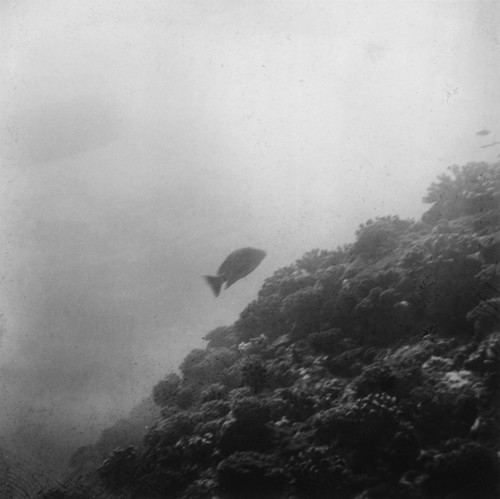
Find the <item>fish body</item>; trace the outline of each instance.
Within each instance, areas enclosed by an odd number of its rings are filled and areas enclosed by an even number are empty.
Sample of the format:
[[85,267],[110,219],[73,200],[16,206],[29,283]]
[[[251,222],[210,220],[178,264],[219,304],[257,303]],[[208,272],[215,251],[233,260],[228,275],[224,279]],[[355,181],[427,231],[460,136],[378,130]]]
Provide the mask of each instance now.
[[486,144],[482,146],[479,147],[484,148],[486,148],[493,147],[499,144],[500,144],[500,142],[496,141],[493,141],[493,142]]
[[227,289],[238,280],[246,276],[256,269],[266,255],[265,251],[249,247],[245,247],[234,251],[227,257],[219,268],[216,276],[205,275],[204,277],[216,296],[218,296],[225,282],[225,289]]

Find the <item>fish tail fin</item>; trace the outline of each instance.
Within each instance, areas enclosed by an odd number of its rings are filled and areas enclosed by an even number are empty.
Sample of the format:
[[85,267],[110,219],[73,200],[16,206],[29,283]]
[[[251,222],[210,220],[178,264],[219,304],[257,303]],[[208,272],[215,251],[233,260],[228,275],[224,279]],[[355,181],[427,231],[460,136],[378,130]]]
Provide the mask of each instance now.
[[237,281],[233,279],[228,279],[228,281],[226,281],[225,289],[227,289],[233,284]]
[[213,292],[216,297],[219,296],[223,282],[224,282],[224,277],[222,276],[213,276],[205,275],[204,277],[207,282],[211,288]]

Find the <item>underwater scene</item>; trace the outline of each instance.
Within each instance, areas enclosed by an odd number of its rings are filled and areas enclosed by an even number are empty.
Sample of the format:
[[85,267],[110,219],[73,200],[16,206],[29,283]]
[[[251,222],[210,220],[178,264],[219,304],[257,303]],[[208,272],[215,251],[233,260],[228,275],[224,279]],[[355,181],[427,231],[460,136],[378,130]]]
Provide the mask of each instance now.
[[0,499],[494,499],[500,496],[500,134],[499,8],[495,2],[270,0],[120,0],[13,1],[0,7],[1,107],[0,232]]

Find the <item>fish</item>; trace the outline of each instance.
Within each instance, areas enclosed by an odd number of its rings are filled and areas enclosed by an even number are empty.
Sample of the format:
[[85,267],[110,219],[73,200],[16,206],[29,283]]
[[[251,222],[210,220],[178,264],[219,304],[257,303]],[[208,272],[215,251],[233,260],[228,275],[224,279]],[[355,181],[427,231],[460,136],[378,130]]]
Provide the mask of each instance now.
[[500,144],[500,142],[496,141],[493,141],[493,142],[486,144],[482,146],[479,147],[483,148],[487,148],[495,146],[499,144]]
[[207,275],[203,276],[211,288],[215,296],[219,296],[221,289],[225,282],[225,291],[237,281],[245,277],[257,268],[266,255],[265,251],[249,247],[245,247],[233,251],[224,261],[218,270],[216,276]]
[[476,133],[477,136],[485,136],[489,134],[490,132],[490,131],[486,129],[483,129],[477,132]]

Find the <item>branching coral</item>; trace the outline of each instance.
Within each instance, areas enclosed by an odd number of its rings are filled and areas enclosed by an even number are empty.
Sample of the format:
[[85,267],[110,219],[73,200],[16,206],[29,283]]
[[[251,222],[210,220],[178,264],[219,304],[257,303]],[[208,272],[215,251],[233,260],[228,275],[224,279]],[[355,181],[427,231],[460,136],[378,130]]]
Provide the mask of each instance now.
[[326,446],[315,446],[303,450],[297,456],[292,458],[288,464],[287,469],[289,473],[293,478],[293,490],[298,497],[306,499],[311,498],[345,497],[352,487],[350,483],[352,478],[349,468],[345,460],[333,453],[332,449]]
[[265,402],[260,400],[255,397],[247,397],[236,400],[233,405],[232,412],[233,419],[224,424],[221,431],[218,447],[224,455],[228,455],[238,451],[264,451],[272,447],[273,431],[267,424],[271,418],[271,409]]
[[436,385],[423,385],[411,391],[411,419],[424,443],[433,444],[454,436],[461,436],[465,437],[468,433],[478,414],[478,403],[476,395],[472,390],[459,387],[452,389],[444,384]]
[[407,220],[402,220],[395,216],[388,216],[384,217],[378,217],[374,220],[370,220],[365,224],[361,224],[356,233],[356,241],[353,246],[353,253],[360,256],[364,259],[370,261],[377,260],[391,253],[397,247],[398,239],[411,225],[413,221]]
[[475,351],[471,353],[464,363],[464,367],[473,371],[480,372],[487,372],[496,373],[500,372],[500,333],[497,332],[492,334],[486,338],[480,343]]
[[226,401],[222,400],[211,400],[202,404],[199,408],[195,414],[199,414],[199,419],[206,421],[217,419],[226,415],[230,412],[230,403]]
[[383,393],[369,395],[352,403],[344,404],[325,411],[319,412],[313,419],[313,424],[317,432],[317,438],[320,443],[334,445],[338,449],[343,449],[344,455],[350,455],[353,468],[358,473],[376,469],[389,475],[403,470],[415,460],[418,454],[418,446],[414,429],[410,422],[405,419],[396,398]]
[[247,341],[251,338],[259,336],[263,334],[270,339],[274,339],[287,332],[283,315],[281,311],[281,305],[282,297],[275,295],[268,296],[259,296],[259,298],[251,302],[241,313],[239,318],[235,324],[238,331],[238,335],[239,341]]
[[500,264],[488,264],[483,266],[475,277],[476,282],[478,286],[480,298],[485,299],[492,298],[500,294]]
[[384,440],[398,426],[401,415],[396,398],[383,393],[379,393],[366,396],[350,404],[346,404],[323,411],[314,416],[313,423],[317,431],[317,436],[320,442],[329,443],[336,442],[341,445],[346,444],[353,445],[365,441],[371,441],[374,445]]
[[419,305],[420,313],[425,316],[427,320],[438,325],[443,334],[471,334],[471,326],[466,319],[466,312],[477,304],[478,289],[474,278],[480,267],[479,261],[468,259],[439,259],[428,262],[422,272],[417,292],[419,297]]
[[407,397],[412,389],[422,381],[422,376],[419,367],[409,367],[405,368],[389,363],[375,362],[364,369],[360,376],[358,376],[354,382],[355,389],[357,394],[362,397],[373,393],[382,392],[402,398]]
[[183,459],[177,449],[169,449],[170,456],[166,453],[158,459],[153,460],[149,463],[147,457],[144,465],[145,471],[137,482],[136,489],[137,490],[136,497],[142,498],[145,497],[175,497],[181,493],[190,484],[199,476],[199,470],[196,464]]
[[223,425],[220,432],[220,436],[218,444],[218,448],[222,454],[226,456],[239,451],[254,451],[265,452],[272,448],[273,444],[273,432],[271,428],[263,425],[261,426],[255,425],[250,427],[239,421],[229,421]]
[[192,384],[196,383],[200,385],[205,385],[221,381],[223,372],[235,363],[238,358],[238,354],[233,350],[226,348],[218,348],[208,350],[194,349],[184,360],[180,367],[184,380]]
[[299,376],[296,366],[290,358],[277,357],[279,358],[272,359],[266,362],[266,367],[268,374],[267,383],[267,387],[272,390],[292,386]]
[[459,440],[450,440],[443,449],[438,451],[433,451],[424,456],[426,475],[426,479],[424,483],[424,489],[430,498],[452,497],[458,499],[492,499],[497,496],[499,473],[497,460],[492,452],[478,443]]
[[[68,491],[66,487],[57,487],[44,492],[37,493],[37,499],[88,499],[93,493],[92,489],[82,491],[78,490],[72,490]],[[5,490],[3,488],[2,492]],[[10,498],[10,491],[9,496]]]
[[350,377],[358,375],[362,369],[363,364],[370,362],[376,353],[371,348],[361,347],[360,347],[347,350],[340,354],[333,357],[328,357],[324,365],[328,368],[329,372],[337,376],[346,377]]
[[294,387],[286,389],[280,391],[280,397],[285,401],[286,407],[286,417],[291,421],[304,421],[314,414],[315,408],[314,394],[309,391],[299,388]]
[[347,384],[347,381],[336,377],[328,379],[322,379],[314,384],[312,388],[314,395],[313,397],[315,412],[322,410],[331,408],[334,404],[343,394]]
[[331,251],[316,249],[314,249],[306,253],[299,259],[295,263],[295,265],[298,270],[302,270],[310,274],[315,274],[316,272],[324,270],[329,267],[347,262],[350,254],[350,247],[347,246],[343,248],[338,247],[337,250]]
[[113,450],[118,447],[124,447],[130,445],[130,444],[135,445],[140,442],[143,433],[138,433],[137,429],[133,423],[126,419],[120,419],[110,427],[103,430],[99,439],[95,445],[95,449],[99,455],[104,456]]
[[204,340],[208,341],[207,348],[211,349],[224,347],[229,348],[233,346],[237,343],[237,332],[234,327],[231,326],[227,327],[219,327],[211,331],[204,336]]
[[171,373],[153,387],[153,399],[156,404],[162,407],[168,405],[175,404],[175,397],[179,390],[181,383],[181,379],[176,373]]
[[[403,290],[398,287],[403,279],[401,270],[397,268],[391,269],[359,272],[351,278],[344,280],[333,304],[324,313],[324,318],[341,329],[348,335],[370,343],[376,345],[388,344],[411,333],[415,321],[416,307],[404,299]],[[405,286],[411,290],[415,287],[414,281],[406,282]]]
[[163,419],[154,426],[145,437],[145,442],[148,446],[152,447],[156,445],[173,445],[180,438],[184,435],[190,435],[197,424],[203,420],[199,413],[193,413],[190,411],[180,411],[167,418]]
[[199,465],[205,465],[211,462],[214,449],[214,436],[208,432],[202,435],[185,436],[178,440],[173,449],[178,451],[178,455],[175,459],[181,458],[182,460]]
[[253,393],[260,393],[268,384],[270,376],[269,372],[265,364],[259,356],[254,355],[247,358],[242,365],[242,378],[243,384],[249,387]]
[[241,358],[222,373],[221,380],[225,387],[231,390],[244,387],[255,394],[260,392],[268,386],[271,374],[267,366],[267,362],[260,356],[255,354],[251,354]]
[[225,498],[232,498],[259,499],[280,497],[281,493],[285,490],[287,482],[287,477],[274,457],[254,452],[237,452],[224,460],[218,465],[217,470],[218,485]]
[[200,395],[202,401],[205,402],[217,400],[225,400],[227,397],[228,391],[226,387],[221,383],[213,383],[205,388]]
[[211,478],[203,478],[203,477],[196,480],[187,487],[180,497],[180,499],[212,499],[216,496],[215,491],[216,487],[216,483],[215,479]]
[[485,335],[499,328],[500,326],[500,297],[497,297],[481,301],[478,305],[467,314],[467,320],[473,323],[476,334]]
[[324,299],[322,286],[318,285],[303,288],[286,297],[283,301],[281,310],[283,315],[286,319],[287,324],[291,327],[291,334],[292,338],[297,339],[316,331],[320,326],[323,321],[322,312]]
[[431,184],[423,201],[433,205],[422,217],[424,222],[433,224],[443,218],[450,220],[463,216],[479,214],[497,209],[500,201],[500,164],[470,163],[462,167],[456,166],[448,167],[452,175],[443,174],[438,177],[438,181]]
[[271,415],[270,409],[265,402],[255,397],[247,397],[235,401],[233,405],[232,412],[233,417],[238,421],[240,421],[244,424],[261,426],[269,422]]
[[99,470],[99,475],[105,486],[112,491],[117,491],[126,487],[133,487],[138,474],[138,462],[136,449],[132,447],[115,450],[103,463]]
[[345,338],[345,336],[340,329],[335,328],[324,331],[314,333],[308,336],[308,340],[314,352],[318,354],[331,354],[335,352],[338,352],[341,348],[340,344],[341,340]]

